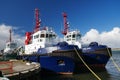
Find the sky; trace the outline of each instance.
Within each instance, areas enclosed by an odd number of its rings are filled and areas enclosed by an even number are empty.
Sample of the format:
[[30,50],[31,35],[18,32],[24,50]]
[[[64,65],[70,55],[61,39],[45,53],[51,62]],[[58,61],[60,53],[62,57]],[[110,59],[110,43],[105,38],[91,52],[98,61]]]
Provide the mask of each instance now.
[[70,30],[79,29],[82,35],[82,42],[85,43],[89,43],[93,41],[96,41],[100,43],[101,44],[108,45],[109,47],[116,48],[120,48],[120,4],[119,6],[120,0],[0,0],[0,46],[1,44],[0,49],[3,49],[5,46],[5,44],[9,37],[9,30],[11,27],[13,31],[12,36],[13,34],[13,39],[17,41],[19,44],[20,45],[24,45],[25,33],[25,32],[30,31],[32,32],[35,26],[35,16],[34,14],[35,8],[38,8],[40,12],[41,26],[41,27],[46,26],[52,27],[59,37],[63,37],[62,33],[61,35],[61,31],[63,28],[63,21],[62,12],[66,12],[68,16],[68,20],[70,24],[69,23]]

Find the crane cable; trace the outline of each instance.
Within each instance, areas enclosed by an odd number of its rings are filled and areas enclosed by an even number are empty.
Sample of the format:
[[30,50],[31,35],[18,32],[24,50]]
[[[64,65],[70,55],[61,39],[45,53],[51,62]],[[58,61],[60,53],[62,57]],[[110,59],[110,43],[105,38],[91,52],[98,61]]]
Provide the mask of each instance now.
[[111,58],[112,61],[114,65],[118,70],[119,72],[120,70],[119,66],[115,63],[115,62],[111,54],[110,53],[109,49],[107,48],[108,53]]
[[80,59],[83,63],[89,70],[98,80],[101,80],[101,78],[89,67],[79,54],[76,48],[74,46],[74,49]]

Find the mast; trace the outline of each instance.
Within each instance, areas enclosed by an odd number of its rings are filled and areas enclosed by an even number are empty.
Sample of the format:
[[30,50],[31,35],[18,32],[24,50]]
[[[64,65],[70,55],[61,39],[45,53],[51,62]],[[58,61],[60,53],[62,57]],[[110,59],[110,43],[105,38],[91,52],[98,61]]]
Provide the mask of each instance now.
[[64,29],[62,32],[63,35],[66,35],[68,31],[68,24],[67,19],[67,15],[64,11],[63,13],[63,17]]
[[10,43],[12,40],[12,34],[11,36],[12,30],[10,28],[9,33],[10,33],[9,38]]
[[40,25],[41,21],[39,19],[39,11],[36,7],[35,11],[35,15],[36,23],[35,27],[34,32],[36,32],[40,30]]

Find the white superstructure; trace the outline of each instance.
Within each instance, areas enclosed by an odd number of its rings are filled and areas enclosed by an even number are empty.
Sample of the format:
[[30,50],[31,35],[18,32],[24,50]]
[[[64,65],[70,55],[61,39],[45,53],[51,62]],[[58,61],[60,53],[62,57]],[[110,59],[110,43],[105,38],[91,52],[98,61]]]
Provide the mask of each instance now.
[[66,33],[68,34],[64,35],[64,42],[65,40],[68,44],[77,45],[80,49],[81,47],[81,36],[80,31],[76,30],[72,31],[70,31]]
[[4,50],[4,53],[8,53],[11,54],[17,47],[17,43],[13,41],[9,42],[8,43],[7,41],[6,46]]
[[48,28],[49,27],[44,27],[42,30],[40,27],[41,20],[39,20],[39,11],[36,7],[35,11],[36,23],[35,28],[33,32],[26,32],[25,47],[25,54],[32,54],[37,52],[39,48],[45,48],[55,44],[56,40],[55,42],[56,34],[53,30]]
[[68,44],[77,45],[80,49],[81,47],[81,36],[80,31],[76,30],[70,31],[67,29],[69,28],[68,25],[69,25],[67,21],[67,14],[65,13],[63,13],[63,17],[64,27],[64,31],[63,29],[62,33],[64,36],[64,42],[65,40]]
[[10,34],[9,41],[6,42],[6,46],[3,53],[9,54],[13,54],[12,53],[16,48],[17,50],[17,44],[14,40],[13,42],[11,34],[12,32],[10,28],[9,32]]
[[[44,30],[40,30],[36,32],[28,36],[26,34],[26,41],[28,40],[30,41],[27,43],[29,44],[26,43],[25,48],[25,54],[32,54],[37,52],[39,48],[45,48],[55,44],[56,40],[55,42],[56,37],[56,33],[53,31],[47,28]],[[29,36],[32,38],[29,40]]]

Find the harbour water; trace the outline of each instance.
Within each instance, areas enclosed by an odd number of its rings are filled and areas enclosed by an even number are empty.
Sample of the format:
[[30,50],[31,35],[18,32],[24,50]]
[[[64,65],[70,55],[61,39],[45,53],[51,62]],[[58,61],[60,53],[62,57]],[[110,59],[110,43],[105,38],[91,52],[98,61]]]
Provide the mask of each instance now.
[[[39,75],[40,74],[33,76],[31,76],[33,77],[28,79],[31,80],[29,79],[34,80],[98,80],[92,73],[88,72],[89,73],[83,73],[71,75],[64,75],[50,76],[47,75],[45,76],[44,77]],[[102,80],[120,80],[120,71],[118,71],[118,70],[114,65],[111,59],[110,59],[106,66],[106,70],[101,72],[95,72],[101,79]],[[113,51],[113,55],[112,56],[115,62],[119,67],[120,69],[120,51]]]

